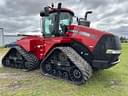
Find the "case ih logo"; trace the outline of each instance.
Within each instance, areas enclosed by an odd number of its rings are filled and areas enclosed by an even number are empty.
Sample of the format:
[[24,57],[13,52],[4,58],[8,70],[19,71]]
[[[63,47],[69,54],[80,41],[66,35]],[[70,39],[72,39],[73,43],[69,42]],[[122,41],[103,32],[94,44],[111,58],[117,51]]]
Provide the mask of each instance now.
[[79,34],[93,39],[96,40],[97,38],[97,36],[93,34],[87,33],[89,32],[84,32],[80,31]]
[[77,30],[71,30],[69,31],[74,33],[74,35],[79,35],[77,34],[88,37],[95,40],[97,39],[97,35],[89,33],[89,32],[80,31],[80,32]]

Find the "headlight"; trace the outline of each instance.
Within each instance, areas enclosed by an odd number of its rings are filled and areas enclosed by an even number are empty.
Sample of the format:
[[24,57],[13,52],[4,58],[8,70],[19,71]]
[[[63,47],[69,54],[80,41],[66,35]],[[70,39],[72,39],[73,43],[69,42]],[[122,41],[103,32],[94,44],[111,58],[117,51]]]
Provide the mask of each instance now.
[[106,52],[106,54],[121,54],[121,50],[119,50],[107,49]]

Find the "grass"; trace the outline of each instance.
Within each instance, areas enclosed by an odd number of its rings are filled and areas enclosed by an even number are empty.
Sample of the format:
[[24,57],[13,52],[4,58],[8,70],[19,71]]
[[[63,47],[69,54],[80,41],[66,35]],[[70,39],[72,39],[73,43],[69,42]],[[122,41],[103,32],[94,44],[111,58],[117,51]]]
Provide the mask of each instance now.
[[[44,76],[41,75],[39,70],[36,70],[32,72],[25,72],[22,70],[7,68],[0,68],[0,96],[128,96],[128,70],[127,72],[128,64],[128,44],[122,44],[122,53],[120,57],[121,61],[119,64],[109,69],[96,72],[93,75],[87,82],[87,83],[81,86],[78,86],[62,80],[58,80],[54,79]],[[4,52],[6,49],[0,49],[0,51],[0,53]],[[4,51],[1,51],[1,50],[5,50]]]

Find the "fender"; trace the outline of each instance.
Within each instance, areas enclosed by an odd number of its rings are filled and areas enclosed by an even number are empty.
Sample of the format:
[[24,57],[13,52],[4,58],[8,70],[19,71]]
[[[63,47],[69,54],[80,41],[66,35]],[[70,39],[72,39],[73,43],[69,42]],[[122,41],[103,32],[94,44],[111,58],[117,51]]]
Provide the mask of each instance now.
[[39,46],[37,45],[43,45],[44,38],[39,36],[27,36],[17,41],[16,44],[20,46],[28,52],[33,51]]

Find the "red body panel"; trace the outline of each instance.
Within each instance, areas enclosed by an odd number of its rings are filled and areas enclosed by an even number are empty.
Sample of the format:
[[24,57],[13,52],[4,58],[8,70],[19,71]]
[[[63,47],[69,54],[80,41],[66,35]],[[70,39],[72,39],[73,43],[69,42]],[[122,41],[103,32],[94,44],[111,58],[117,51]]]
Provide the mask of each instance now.
[[60,44],[61,44],[61,45],[70,43],[75,40],[76,41],[80,42],[81,43],[87,47],[90,51],[90,52],[94,52],[93,51],[97,43],[103,35],[108,34],[112,35],[112,34],[104,32],[94,29],[79,25],[80,26],[76,25],[70,25],[69,27],[68,25],[68,30],[69,30],[66,34],[68,35],[65,37],[55,37],[45,38],[42,36],[43,37],[37,36],[29,36],[25,37],[20,40],[17,41],[17,44],[25,49],[26,51],[31,52],[36,55],[36,57],[40,60],[44,58],[48,53],[48,51],[49,53],[51,49],[52,51],[52,47],[53,49],[55,45]]
[[58,44],[66,44],[71,42],[71,39],[68,37],[59,37],[45,38],[37,36],[28,36],[24,38],[22,38],[22,39],[17,41],[17,44],[26,50],[26,51],[31,52],[36,55],[36,56],[39,60],[44,58],[46,55],[51,49],[52,48],[54,48],[52,47]]

